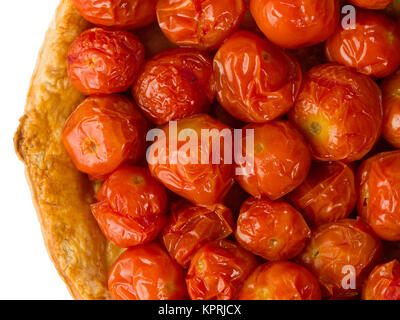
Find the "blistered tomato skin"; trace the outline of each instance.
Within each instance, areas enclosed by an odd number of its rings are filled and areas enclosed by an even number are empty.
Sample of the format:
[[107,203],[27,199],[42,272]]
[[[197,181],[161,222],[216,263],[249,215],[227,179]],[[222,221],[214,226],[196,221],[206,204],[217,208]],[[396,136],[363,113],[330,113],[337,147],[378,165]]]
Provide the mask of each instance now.
[[281,261],[277,262],[268,262],[258,267],[246,281],[241,291],[239,298],[241,300],[321,300],[321,290],[317,279],[307,270],[301,266],[292,262],[286,261]]
[[349,2],[361,8],[369,9],[380,10],[384,9],[393,1],[391,0],[349,0]]
[[[236,164],[236,180],[248,193],[257,198],[266,197],[275,200],[284,196],[295,189],[306,179],[311,163],[311,157],[309,149],[304,139],[289,121],[271,121],[273,122],[262,124],[251,124],[244,127],[244,133],[242,146],[243,148],[242,154],[247,155],[248,161]],[[253,150],[247,150],[246,140],[248,140],[247,135],[252,135],[252,130],[254,130],[254,146]],[[254,158],[254,168],[251,162]]]
[[[163,183],[170,190],[195,204],[202,205],[213,205],[222,201],[234,183],[234,168],[231,159],[225,157],[225,150],[231,153],[233,149],[232,142],[229,138],[232,134],[232,129],[204,113],[181,120],[177,121],[176,133],[173,126],[166,125],[163,129],[165,136],[159,136],[156,142],[150,147],[147,160],[153,176]],[[174,142],[170,144],[170,140],[180,136],[185,139],[178,139],[175,150]],[[217,153],[213,151],[217,145],[219,139],[220,145],[219,159]]]
[[355,182],[355,176],[352,168],[341,162],[322,162],[312,164],[310,172],[306,180],[297,188],[287,196],[288,200],[299,210],[304,213],[307,222],[311,225],[321,225],[330,222],[334,222],[348,217],[352,212],[356,205],[357,197]]
[[400,52],[398,49],[400,46],[400,29],[396,22],[380,13],[357,10],[356,24],[354,28],[344,29],[340,26],[331,37],[326,41],[326,55],[330,61],[339,63],[356,69],[361,73],[378,78],[382,78],[387,76],[394,72],[400,65]]
[[167,250],[170,254],[182,267],[187,268],[193,255],[204,245],[209,242],[226,238],[233,232],[234,222],[231,211],[223,205],[219,204],[208,206],[196,206],[184,201],[176,204],[173,204],[169,215],[169,220],[162,233],[162,240]]
[[389,241],[400,241],[400,151],[394,151],[379,154],[365,161],[360,168],[358,176],[359,184],[359,191],[358,210],[359,214],[371,227],[378,236],[383,239]]
[[242,206],[238,220],[235,236],[240,245],[252,253],[260,256],[269,261],[284,260],[289,260],[300,254],[304,247],[307,239],[311,237],[311,232],[304,219],[300,213],[286,202],[282,201],[272,201],[265,199],[261,199],[249,198]]
[[259,27],[269,40],[282,47],[293,49],[310,46],[325,41],[334,31],[339,22],[340,8],[338,0],[321,0],[317,1],[313,0],[250,0],[250,10]]
[[132,86],[136,75],[140,68],[144,60],[145,54],[145,50],[143,45],[136,36],[129,32],[125,31],[115,31],[98,28],[92,28],[82,33],[71,45],[68,52],[68,74],[71,81],[76,88],[81,92],[87,95],[108,94],[124,92]]
[[384,119],[383,120],[383,130],[382,134],[385,139],[392,145],[396,148],[400,150],[400,70],[398,72],[384,81],[382,86],[383,100]]
[[191,300],[231,300],[236,299],[244,282],[252,272],[258,266],[258,260],[250,253],[245,250],[235,243],[227,240],[220,240],[207,244],[197,251],[191,262],[186,279],[187,287]]
[[[355,297],[360,293],[362,284],[370,271],[380,261],[382,253],[382,246],[380,241],[372,232],[368,226],[360,220],[345,219],[334,223],[330,223],[320,226],[313,230],[313,234],[305,249],[298,258],[298,261],[314,274],[318,278],[322,288],[324,297],[332,299],[343,299]],[[355,283],[351,281],[350,277],[355,271]],[[355,284],[355,289],[350,288]]]
[[111,268],[108,279],[108,286],[112,299],[117,300],[185,300],[187,297],[187,292],[185,284],[184,272],[178,264],[172,260],[166,252],[157,243],[152,243],[146,245],[130,248],[121,255]]
[[374,81],[350,68],[333,64],[325,64],[311,69],[305,76],[300,94],[294,107],[289,114],[290,119],[307,139],[311,147],[314,159],[324,161],[338,161],[351,162],[362,159],[373,147],[381,134],[382,120],[383,116],[381,91]]
[[76,0],[72,0],[75,7],[85,19],[94,24],[102,26],[123,28],[130,29],[136,29],[147,25],[153,22],[156,18],[155,9],[157,0]]
[[68,152],[76,167],[81,171],[90,175],[91,179],[99,179],[103,178],[112,172],[125,162],[135,163],[144,157],[146,145],[145,144],[145,136],[147,131],[148,125],[139,110],[131,100],[125,97],[118,95],[111,95],[109,96],[96,96],[90,97],[83,101],[71,115],[68,119],[63,129],[62,136],[63,142]]
[[279,117],[286,113],[293,105],[300,89],[302,78],[300,66],[294,57],[257,35],[247,31],[238,31],[233,35],[221,46],[214,59],[214,71],[216,83],[218,101],[231,115],[244,122],[250,122],[263,123]]
[[195,50],[189,49],[173,49],[162,52],[146,62],[138,77],[133,88],[133,95],[137,103],[149,120],[155,124],[160,125],[165,124],[172,120],[177,120],[185,118],[198,113],[205,112],[207,108],[214,100],[216,93],[211,59],[205,54]]
[[378,266],[371,272],[363,288],[363,292],[362,297],[363,300],[400,300],[400,263],[397,259],[392,261]]

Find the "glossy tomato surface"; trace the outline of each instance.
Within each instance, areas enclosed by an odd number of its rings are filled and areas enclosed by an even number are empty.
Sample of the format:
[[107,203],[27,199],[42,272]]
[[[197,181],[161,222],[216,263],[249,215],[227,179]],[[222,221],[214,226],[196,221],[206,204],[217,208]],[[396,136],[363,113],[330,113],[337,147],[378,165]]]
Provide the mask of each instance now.
[[381,243],[379,239],[374,236],[368,226],[360,220],[346,219],[334,223],[330,223],[320,226],[313,230],[313,234],[305,249],[297,260],[313,273],[318,278],[323,290],[323,296],[332,299],[342,299],[356,297],[359,293],[363,282],[368,275],[368,273],[379,261],[381,257]]
[[133,89],[133,94],[137,103],[149,120],[158,125],[165,124],[169,121],[182,119],[198,113],[204,112],[213,101],[216,93],[211,59],[205,54],[195,50],[187,49],[172,49],[160,53],[146,62],[138,77]]
[[308,270],[297,264],[287,261],[279,261],[266,263],[258,267],[246,281],[241,291],[239,298],[241,300],[321,300],[321,290],[318,281]]
[[400,28],[398,24],[388,17],[380,13],[357,10],[356,21],[354,28],[347,28],[339,27],[331,37],[326,41],[326,55],[330,61],[339,63],[356,69],[360,72],[374,77],[381,78],[388,76],[396,70],[400,64],[400,52],[398,49],[400,46]]
[[359,190],[358,211],[360,215],[371,227],[378,236],[383,239],[389,241],[400,241],[400,150],[391,152],[381,153],[365,161],[362,165],[359,171]]
[[[304,139],[289,121],[273,121],[265,124],[251,124],[244,127],[244,133],[242,145],[243,149],[242,153],[248,160],[237,164],[236,175],[236,180],[248,193],[257,198],[265,196],[273,200],[282,197],[296,188],[306,179],[311,163],[311,157],[309,149]],[[247,136],[254,137],[254,148],[248,148],[246,140],[252,141]]]
[[229,300],[236,299],[244,282],[256,267],[258,263],[257,259],[250,253],[245,250],[235,243],[227,240],[220,240],[207,244],[197,251],[191,262],[186,279],[187,286],[189,294],[192,300]]
[[184,268],[188,267],[192,257],[202,246],[209,242],[226,238],[233,232],[234,222],[231,211],[223,205],[219,204],[208,206],[197,206],[184,201],[176,204],[173,204],[169,215],[169,220],[162,233],[163,243],[172,257]]
[[259,27],[267,37],[273,42],[282,47],[292,49],[302,47],[307,47],[325,41],[334,31],[339,21],[340,12],[339,1],[337,0],[250,0],[250,10]]
[[169,256],[159,245],[155,243],[130,248],[121,255],[111,268],[108,279],[108,286],[112,299],[117,300],[183,300],[187,298],[187,293],[183,269],[175,262]]
[[161,0],[157,3],[157,15],[159,24],[162,30],[168,39],[179,46],[196,48],[204,50],[215,49],[233,32],[238,28],[244,16],[246,9],[246,4],[243,0]]
[[233,35],[221,46],[214,59],[214,71],[216,83],[218,102],[232,115],[243,122],[267,122],[283,115],[292,107],[300,89],[302,77],[301,69],[295,58],[256,34],[246,31],[239,31]]
[[400,300],[400,263],[397,259],[392,261],[378,266],[371,272],[363,288],[363,294],[362,296],[363,300]]
[[298,100],[289,115],[291,120],[299,129],[308,140],[311,146],[314,159],[325,161],[339,161],[350,162],[359,160],[369,152],[378,140],[381,132],[383,114],[381,92],[378,86],[370,78],[347,67],[333,64],[325,64],[312,69],[306,74]]
[[64,144],[76,167],[81,171],[88,174],[93,178],[102,178],[112,172],[125,162],[135,163],[144,157],[145,149],[145,137],[148,127],[147,123],[134,103],[129,99],[123,96],[117,95],[112,95],[108,96],[96,96],[90,97],[83,101],[71,115],[67,120],[63,129],[62,136]]
[[306,180],[300,186],[287,196],[291,203],[303,213],[310,225],[319,225],[340,220],[348,217],[352,212],[356,205],[357,197],[355,182],[355,176],[352,168],[341,162],[324,162],[320,163],[316,162],[312,164],[310,172]]
[[383,137],[392,145],[396,148],[400,149],[400,70],[397,73],[390,77],[385,80],[382,86],[383,100],[384,117],[383,122]]
[[369,9],[381,10],[386,8],[392,1],[393,0],[349,0],[349,2],[359,7]]
[[82,33],[71,45],[68,52],[68,74],[71,81],[76,88],[81,92],[87,95],[119,93],[125,91],[131,87],[134,81],[136,75],[144,60],[145,54],[145,50],[143,45],[136,36],[129,32],[125,31],[115,31],[98,28],[92,28]]

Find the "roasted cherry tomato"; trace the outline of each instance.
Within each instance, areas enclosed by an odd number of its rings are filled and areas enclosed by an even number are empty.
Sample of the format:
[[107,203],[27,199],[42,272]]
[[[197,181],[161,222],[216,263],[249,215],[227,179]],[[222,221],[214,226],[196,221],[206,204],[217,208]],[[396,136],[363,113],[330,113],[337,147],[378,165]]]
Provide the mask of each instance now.
[[400,148],[400,69],[396,74],[391,77],[386,79],[382,85],[383,99],[383,108],[384,112],[383,127],[383,137],[391,144],[396,148]]
[[139,110],[130,99],[119,95],[89,97],[80,104],[67,120],[63,130],[62,137],[65,146],[75,165],[79,170],[88,174],[93,178],[102,178],[116,169],[125,162],[135,163],[141,159],[144,155],[146,146],[145,137],[148,127],[146,121],[141,114]]
[[147,168],[125,166],[114,172],[104,183],[95,197],[99,202],[91,206],[92,212],[98,223],[100,228],[109,240],[116,245],[120,247],[128,247],[150,242],[156,238],[164,226],[167,221],[166,214],[168,201],[166,192],[162,185],[155,179],[151,175]]
[[237,223],[237,228],[235,234],[236,239],[245,249],[270,261],[283,260],[289,260],[300,254],[304,248],[307,238],[311,238],[311,232],[304,219],[300,213],[286,202],[282,201],[272,201],[265,199],[260,199],[250,198],[242,206]]
[[352,212],[355,207],[357,199],[355,184],[355,179],[353,169],[341,162],[324,162],[320,163],[313,163],[309,174],[306,181],[286,197],[294,204],[294,206],[304,213],[307,221],[312,225],[319,225],[340,220],[348,217]]
[[189,265],[191,259],[196,252],[204,245],[209,242],[226,238],[233,232],[234,223],[232,213],[228,208],[221,204],[206,206],[196,206],[186,202],[181,202],[173,205],[170,214],[169,221],[162,233],[162,238],[165,246],[170,254],[179,264],[185,268]]
[[380,136],[383,116],[381,92],[376,83],[366,76],[358,73],[348,67],[331,64],[325,64],[312,69],[306,74],[300,94],[295,106],[290,113],[290,118],[307,138],[312,148],[314,158],[324,161],[339,161],[352,162],[360,159],[370,151]]
[[396,22],[380,13],[358,10],[356,17],[356,26],[348,28],[339,27],[326,43],[326,53],[329,60],[335,62],[351,67],[356,68],[359,72],[379,78],[383,78],[394,72],[400,66],[400,52],[398,49],[400,46],[400,29]]
[[210,242],[197,251],[191,262],[186,281],[189,294],[192,300],[231,300],[236,299],[244,282],[256,267],[259,261],[251,254],[235,243],[227,240],[218,240],[220,241]]
[[301,266],[292,262],[286,261],[279,261],[266,263],[258,267],[246,281],[241,291],[239,298],[241,300],[321,300],[321,290],[317,279],[307,270]]
[[163,133],[151,147],[148,154],[149,167],[153,175],[159,179],[168,189],[196,204],[205,205],[210,205],[221,202],[233,184],[234,168],[232,164],[232,131],[229,127],[205,114],[200,114],[192,117],[177,121],[177,126],[170,124],[163,128]]
[[[243,128],[244,134],[242,146],[243,148],[242,154],[246,160],[241,162],[237,163],[236,174],[236,180],[248,193],[257,198],[268,196],[272,201],[282,197],[296,188],[306,179],[311,163],[311,158],[309,149],[304,139],[298,131],[287,121],[274,121],[266,124],[250,124]],[[247,147],[248,138],[254,137],[254,148],[252,149]]]
[[338,0],[250,0],[250,10],[259,27],[268,38],[279,46],[286,48],[297,48],[310,46],[325,41],[334,31],[339,22],[340,10]]
[[392,261],[378,266],[371,272],[363,288],[363,294],[362,296],[363,300],[400,300],[400,263],[397,259]]
[[380,240],[374,236],[372,232],[366,224],[359,220],[346,219],[333,223],[324,224],[313,230],[313,235],[302,254],[300,255],[298,260],[318,278],[323,289],[323,296],[334,299],[338,299],[351,298],[358,295],[360,291],[362,282],[371,270],[380,261],[382,250]]
[[156,243],[149,244],[130,248],[121,255],[111,268],[108,280],[108,286],[111,296],[115,300],[182,300],[187,298],[187,292],[185,284],[184,272],[178,264],[172,260],[166,252]]
[[97,25],[133,29],[148,25],[156,19],[155,11],[157,0],[77,0],[72,1],[76,8],[83,17],[90,22]]
[[200,49],[214,49],[220,46],[223,41],[233,32],[238,28],[243,18],[246,11],[246,3],[242,0],[159,0],[157,6],[157,15],[159,24],[162,30],[168,39],[179,46],[190,47]]
[[198,51],[189,49],[172,49],[163,52],[155,56],[145,63],[144,67],[138,77],[133,89],[133,94],[139,106],[143,111],[149,120],[158,125],[168,123],[168,121],[182,119],[192,115],[206,111],[206,107],[213,102],[216,92],[211,59],[206,55]]
[[136,36],[126,31],[115,31],[98,28],[92,28],[82,33],[71,45],[68,52],[68,74],[71,81],[78,90],[87,95],[116,93],[125,91],[132,86],[136,75],[144,60],[145,54],[144,46]]
[[247,31],[239,31],[232,36],[221,46],[214,59],[214,71],[219,102],[228,112],[238,119],[245,122],[266,122],[282,116],[292,107],[299,92],[302,79],[301,69],[295,58],[259,36]]
[[369,9],[381,10],[386,8],[392,1],[393,0],[349,0],[349,2],[359,7]]
[[383,239],[389,241],[400,241],[400,150],[389,152],[379,154],[365,161],[362,165],[359,172],[359,190],[358,211],[360,215],[371,227],[378,236]]

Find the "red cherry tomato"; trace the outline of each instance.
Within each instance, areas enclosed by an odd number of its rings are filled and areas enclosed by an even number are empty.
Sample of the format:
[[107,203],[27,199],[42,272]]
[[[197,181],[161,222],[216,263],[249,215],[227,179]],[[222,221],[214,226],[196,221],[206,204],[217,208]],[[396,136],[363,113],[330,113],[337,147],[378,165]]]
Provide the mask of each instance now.
[[209,242],[226,238],[233,232],[234,223],[232,213],[228,208],[221,204],[209,206],[196,206],[186,202],[181,202],[172,206],[169,221],[162,233],[162,238],[165,246],[170,254],[182,267],[187,268],[194,254],[204,245]]
[[393,261],[377,266],[371,273],[363,288],[363,294],[362,296],[363,300],[400,300],[400,262],[397,260],[393,260]]
[[393,0],[349,0],[349,2],[359,7],[369,9],[381,10],[386,8],[392,1]]
[[[248,193],[257,198],[268,196],[272,201],[282,197],[296,188],[306,179],[311,163],[311,158],[309,149],[304,139],[298,131],[287,121],[274,121],[264,124],[251,124],[244,127],[244,132],[248,135],[253,135],[247,130],[254,130],[254,150],[249,150],[247,156],[248,160],[254,159],[254,167],[248,163],[241,163],[237,164],[237,170],[241,169],[243,173],[236,175],[236,180]],[[243,149],[242,153],[245,155],[247,147],[246,142],[247,136],[244,136],[242,145]]]
[[396,148],[400,149],[400,70],[396,74],[385,80],[382,86],[383,98],[384,119],[383,120],[383,137],[391,144]]
[[279,261],[266,263],[258,267],[246,281],[241,291],[239,298],[241,300],[321,300],[321,290],[317,279],[307,270],[301,266],[289,261]]
[[235,243],[227,240],[220,240],[207,244],[197,251],[191,262],[186,281],[189,294],[192,300],[229,300],[236,299],[243,284],[246,279],[258,265],[257,259]]
[[398,49],[400,46],[400,28],[393,20],[380,13],[358,10],[356,17],[356,25],[352,28],[343,29],[343,27],[338,28],[326,43],[326,53],[329,60],[351,67],[356,68],[359,72],[379,78],[383,78],[394,72],[400,65],[400,52]]
[[304,213],[307,221],[312,225],[321,225],[325,223],[337,221],[348,217],[352,212],[356,204],[357,198],[354,173],[352,168],[341,162],[326,162],[324,163],[314,163],[306,180],[299,187],[289,194],[287,198],[294,204],[296,208]]
[[267,37],[273,42],[282,47],[292,49],[302,47],[307,47],[325,41],[334,31],[339,22],[340,8],[338,0],[250,0],[250,10],[259,27]]
[[196,50],[184,49],[173,49],[162,52],[145,63],[144,67],[140,73],[133,89],[133,94],[139,106],[143,111],[149,120],[158,125],[168,123],[168,121],[182,119],[201,112],[205,111],[206,107],[213,102],[216,93],[211,60],[208,56]]
[[183,269],[171,259],[167,253],[157,243],[152,243],[146,245],[130,248],[121,255],[111,268],[108,279],[108,286],[112,299],[117,300],[182,300],[187,298],[187,292],[185,284],[184,273]]
[[400,150],[391,152],[381,153],[365,161],[360,168],[359,175],[359,190],[358,211],[360,215],[371,227],[378,236],[383,239],[389,241],[400,241]]
[[145,50],[143,45],[136,36],[131,33],[124,31],[115,31],[98,28],[94,28],[86,31],[79,36],[71,45],[68,52],[68,74],[71,81],[78,90],[87,95],[116,93],[125,91],[132,86],[136,75],[144,60],[145,54]]
[[157,6],[157,15],[159,24],[166,37],[172,42],[180,46],[211,50],[219,47],[224,40],[233,32],[238,28],[244,16],[246,9],[246,3],[242,0],[159,0]]
[[282,116],[292,107],[299,92],[302,79],[301,69],[294,57],[259,36],[247,31],[239,31],[232,36],[221,46],[214,59],[214,71],[219,102],[228,112],[238,119],[245,122],[266,122]]
[[380,135],[383,114],[380,88],[370,78],[347,67],[331,64],[314,67],[306,74],[300,94],[295,106],[290,113],[290,118],[307,138],[312,148],[314,158],[323,161],[337,161],[341,160],[348,162],[359,160],[369,152],[378,140]]
[[115,95],[106,96],[90,97],[83,101],[67,120],[63,130],[62,137],[65,146],[75,165],[79,170],[88,174],[93,178],[102,178],[112,172],[125,162],[134,163],[138,162],[144,155],[146,146],[145,137],[148,126],[145,120],[138,109],[131,100],[123,96]]
[[73,0],[73,3],[78,11],[85,19],[94,24],[104,26],[116,27],[134,29],[148,25],[156,19],[155,9],[157,0],[77,0]]
[[345,219],[334,223],[325,224],[313,230],[313,235],[302,254],[298,258],[299,262],[307,268],[318,278],[323,290],[323,296],[334,299],[338,299],[351,298],[359,294],[363,281],[370,271],[380,260],[382,251],[380,240],[374,236],[366,224],[358,220]]
[[260,199],[250,198],[242,206],[237,223],[237,228],[235,234],[236,238],[240,245],[254,254],[259,255],[265,259],[270,261],[281,260],[289,260],[300,254],[304,247],[307,239],[311,237],[311,232],[301,214],[291,206],[283,201],[272,201],[265,199]]
[[128,247],[150,242],[156,238],[164,226],[167,220],[166,215],[168,201],[166,193],[162,185],[151,176],[147,168],[125,166],[114,172],[104,183],[95,197],[99,202],[91,206],[92,212],[98,223],[100,228],[109,240],[116,245],[120,247]]

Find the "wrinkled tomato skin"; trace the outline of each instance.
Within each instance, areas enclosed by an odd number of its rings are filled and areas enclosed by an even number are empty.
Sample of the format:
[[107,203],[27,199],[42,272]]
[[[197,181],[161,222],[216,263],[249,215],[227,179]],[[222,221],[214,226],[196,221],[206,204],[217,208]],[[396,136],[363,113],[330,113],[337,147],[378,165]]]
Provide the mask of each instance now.
[[[374,236],[368,225],[359,220],[348,219],[344,219],[337,222],[325,224],[314,229],[312,237],[304,250],[297,259],[299,263],[306,267],[309,270],[318,278],[321,285],[324,297],[332,299],[348,299],[357,296],[361,289],[361,285],[373,267],[380,261],[382,253],[382,246],[380,240]],[[343,285],[343,281],[348,284],[345,277],[351,275],[349,270],[345,268],[350,266],[354,268],[356,279],[356,289],[344,289]]]
[[270,40],[281,47],[292,49],[311,46],[324,41],[333,33],[339,21],[340,13],[339,0],[321,0],[317,1],[313,0],[250,0],[250,10],[259,27],[266,36]]
[[184,272],[178,264],[171,259],[161,246],[155,243],[130,248],[121,255],[111,268],[108,279],[108,286],[112,299],[117,300],[184,300],[188,297],[185,283]]
[[159,0],[157,6],[157,15],[159,24],[166,37],[172,42],[182,47],[189,47],[204,50],[210,50],[218,48],[226,38],[238,28],[243,18],[246,11],[246,5],[244,0],[215,0],[211,1],[203,0]]
[[72,0],[75,7],[84,18],[90,22],[96,25],[129,29],[134,29],[143,27],[153,22],[156,18],[155,11],[157,0],[76,0]]
[[331,37],[326,41],[326,55],[330,61],[339,63],[356,69],[361,73],[378,78],[382,78],[387,76],[394,72],[400,65],[400,52],[398,49],[400,46],[400,29],[396,22],[380,13],[357,10],[356,23],[355,28],[346,29],[339,27]]
[[325,64],[312,69],[306,74],[299,97],[294,107],[289,114],[290,119],[307,139],[311,147],[314,158],[321,161],[336,161],[351,162],[362,159],[373,147],[378,140],[381,132],[383,114],[381,92],[376,83],[366,76],[358,73],[350,68],[333,64]]
[[148,128],[148,124],[134,103],[129,99],[123,96],[117,95],[111,95],[109,96],[96,96],[90,97],[82,102],[66,121],[62,134],[62,140],[72,160],[77,168],[81,171],[88,174],[94,179],[99,179],[111,173],[121,165],[126,162],[134,164],[141,160],[144,156],[146,147],[145,136]]
[[186,279],[187,287],[191,300],[232,300],[236,299],[244,282],[252,272],[258,266],[258,260],[250,253],[245,250],[235,243],[227,240],[218,240],[220,241],[210,242],[197,251],[191,262]]
[[358,179],[359,191],[358,210],[359,214],[370,226],[379,237],[388,241],[400,241],[400,150],[396,151],[381,153],[365,161],[359,169]]
[[289,260],[300,254],[304,247],[307,239],[311,237],[311,232],[302,215],[294,208],[284,201],[272,201],[265,199],[261,199],[249,198],[242,206],[238,220],[235,236],[241,246],[254,254],[258,255],[269,261],[285,260]]
[[386,8],[392,1],[393,0],[349,0],[349,2],[361,8],[377,10],[381,10]]
[[355,176],[352,168],[341,162],[325,162],[317,163],[312,164],[310,172],[306,180],[296,189],[287,196],[288,200],[299,210],[304,213],[306,219],[309,224],[314,226],[336,221],[347,218],[351,214],[355,207],[357,199],[357,195],[355,185]]
[[[311,163],[311,157],[309,149],[304,139],[298,131],[287,121],[271,121],[273,122],[262,124],[250,124],[244,127],[243,145],[243,155],[246,155],[246,135],[252,133],[245,130],[254,130],[254,150],[249,150],[247,155],[248,159],[254,159],[254,168],[248,166],[244,163],[238,163],[236,170],[236,180],[248,193],[257,198],[267,197],[273,200],[279,199],[295,189],[306,179]],[[238,175],[238,168],[243,172]]]
[[400,263],[397,259],[392,261],[378,266],[371,272],[363,288],[363,292],[362,297],[363,300],[400,300]]
[[232,116],[244,122],[263,123],[279,117],[286,113],[293,105],[300,89],[302,78],[300,66],[294,57],[257,35],[247,31],[238,31],[227,40],[219,49],[214,59],[214,72],[216,84],[218,101]]
[[211,59],[205,54],[195,50],[178,48],[165,51],[155,56],[146,62],[136,81],[132,92],[138,105],[143,111],[146,117],[155,124],[160,125],[165,124],[172,120],[179,120],[206,111],[208,106],[212,103],[216,95],[214,78]]
[[392,145],[396,148],[400,150],[400,70],[396,74],[385,80],[382,86],[383,100],[384,119],[383,120],[383,130],[382,134],[385,139]]
[[321,290],[317,279],[306,269],[299,265],[289,261],[279,261],[277,262],[268,262],[258,267],[246,281],[241,291],[239,298],[241,300],[321,300]]
[[131,33],[126,31],[115,31],[98,28],[92,28],[82,33],[71,45],[68,52],[68,74],[71,81],[76,88],[81,92],[87,95],[108,94],[123,92],[130,88],[134,84],[135,77],[141,66],[144,60],[145,54],[145,50],[143,45],[137,37]]
[[[151,173],[170,190],[195,204],[202,205],[211,205],[222,202],[224,198],[234,183],[234,165],[229,163],[229,159],[225,159],[225,150],[232,152],[232,142],[222,136],[232,134],[232,129],[218,121],[205,114],[200,114],[181,120],[177,121],[177,137],[183,133],[193,132],[197,133],[193,140],[197,145],[192,155],[188,155],[187,146],[192,145],[190,141],[177,141],[177,147],[175,153],[173,144],[169,144],[170,137],[173,141],[174,132],[170,132],[169,124],[163,128],[165,135],[164,137],[159,137],[155,143],[150,147],[148,154],[148,162]],[[202,130],[210,130],[211,134],[214,129],[218,130],[222,134],[206,140],[204,146],[201,141]],[[220,141],[220,152],[219,163],[213,164],[213,157],[212,147],[216,145],[218,138]],[[202,163],[202,156],[206,161],[208,158],[208,163]],[[198,158],[193,160],[190,156]]]
[[233,232],[234,222],[231,211],[223,205],[219,204],[208,206],[195,206],[185,201],[172,205],[169,217],[169,220],[162,233],[162,240],[167,250],[170,254],[182,267],[187,268],[194,254],[204,245],[209,242],[226,238]]

